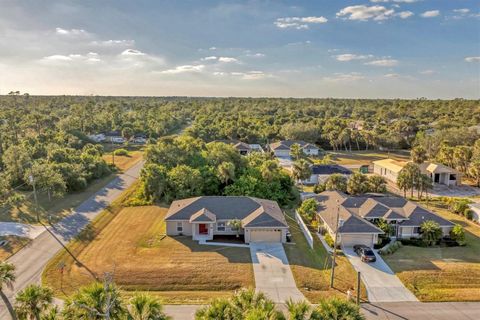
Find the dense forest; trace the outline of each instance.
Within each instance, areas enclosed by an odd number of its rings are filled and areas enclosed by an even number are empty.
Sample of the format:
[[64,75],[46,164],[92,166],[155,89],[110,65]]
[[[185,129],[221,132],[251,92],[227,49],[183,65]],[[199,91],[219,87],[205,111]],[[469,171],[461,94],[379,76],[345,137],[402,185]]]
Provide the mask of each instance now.
[[[376,149],[407,149],[420,145],[432,156],[436,156],[442,146],[455,147],[461,145],[472,146],[479,136],[474,127],[480,125],[480,102],[472,100],[393,100],[228,98],[146,97],[47,96],[32,96],[13,92],[0,98],[0,201],[14,201],[11,196],[14,189],[31,189],[33,185],[53,196],[84,189],[92,180],[109,174],[111,169],[102,158],[103,146],[90,140],[87,135],[116,130],[128,138],[133,134],[145,134],[152,144],[147,154],[150,163],[164,166],[160,170],[173,181],[175,175],[196,176],[198,172],[187,172],[184,166],[174,174],[170,172],[179,164],[198,171],[202,180],[208,175],[216,181],[209,193],[224,192],[230,194],[246,193],[242,179],[273,179],[262,174],[262,166],[273,165],[266,160],[253,159],[235,164],[236,159],[228,160],[236,167],[219,167],[220,163],[208,158],[209,148],[215,147],[206,143],[219,139],[235,139],[250,143],[266,143],[280,139],[298,139],[315,143],[325,149],[339,150]],[[174,164],[162,163],[164,159],[158,156],[162,149],[174,148],[169,152],[191,152],[187,158]],[[190,141],[165,140],[160,138],[184,129]],[[242,178],[227,187],[228,180],[222,181],[220,170]],[[279,189],[272,189],[274,193],[286,186],[278,175]],[[206,193],[201,186],[190,194]],[[174,189],[170,193],[180,192]]]

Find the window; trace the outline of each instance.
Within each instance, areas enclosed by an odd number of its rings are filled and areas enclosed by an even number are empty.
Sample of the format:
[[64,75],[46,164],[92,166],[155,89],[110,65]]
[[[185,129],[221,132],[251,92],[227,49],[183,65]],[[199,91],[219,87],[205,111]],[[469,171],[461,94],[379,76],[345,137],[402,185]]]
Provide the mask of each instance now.
[[181,222],[177,222],[177,232],[183,232],[183,223]]
[[419,234],[420,232],[420,227],[414,227],[413,230],[413,234]]
[[224,231],[226,230],[226,226],[225,222],[218,222],[217,225],[217,231]]

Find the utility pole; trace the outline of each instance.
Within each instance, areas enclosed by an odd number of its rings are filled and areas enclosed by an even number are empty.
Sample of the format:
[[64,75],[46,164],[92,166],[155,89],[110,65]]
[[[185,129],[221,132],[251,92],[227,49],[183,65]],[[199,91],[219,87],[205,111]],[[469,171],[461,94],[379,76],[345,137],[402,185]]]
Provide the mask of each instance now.
[[337,245],[337,241],[339,230],[339,200],[336,201],[337,205],[337,210],[336,215],[337,213],[336,220],[336,226],[334,244],[333,250],[332,267],[330,283],[330,287],[333,288],[334,286],[334,274],[336,258]]
[[361,288],[361,272],[357,272],[357,291],[356,304],[358,305],[360,304]]
[[30,175],[29,178],[29,180],[32,185],[34,194],[35,206],[36,213],[37,219],[38,222],[40,223],[39,209],[36,188],[35,180],[33,175]]
[[113,137],[111,137],[112,153],[112,164],[115,165],[115,149],[113,139]]

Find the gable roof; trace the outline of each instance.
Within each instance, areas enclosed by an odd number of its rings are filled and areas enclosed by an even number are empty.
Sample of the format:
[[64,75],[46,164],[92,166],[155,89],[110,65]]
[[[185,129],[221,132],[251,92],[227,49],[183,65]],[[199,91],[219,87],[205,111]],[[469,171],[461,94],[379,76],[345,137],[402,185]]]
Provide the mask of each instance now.
[[442,164],[436,163],[432,163],[428,164],[425,170],[432,173],[451,173],[455,174],[459,172],[458,171],[454,169],[449,167]]
[[237,149],[238,150],[244,150],[248,151],[251,149],[250,145],[241,141],[237,140],[219,139],[221,140],[215,140],[212,142],[219,142],[231,145]]
[[188,220],[192,222],[199,222],[195,219],[206,219],[215,215],[215,220],[201,222],[212,222],[220,220],[230,220],[237,219],[242,220],[242,227],[271,227],[284,228],[288,226],[282,211],[276,202],[268,200],[241,196],[205,196],[203,197],[189,198],[172,202],[165,219],[167,221]]
[[290,149],[293,144],[297,144],[301,146],[304,150],[305,148],[314,149],[319,149],[315,145],[304,141],[284,140],[276,142],[270,144],[269,146],[271,150],[290,150]]
[[404,167],[408,162],[404,161],[400,161],[392,159],[383,159],[381,160],[373,161],[374,166],[380,166],[396,173],[399,173]]
[[189,220],[190,223],[197,222],[216,222],[216,215],[212,213],[208,210],[204,208],[203,208],[196,213],[191,216]]
[[350,197],[338,191],[327,191],[320,194],[315,198],[319,203],[317,213],[334,233],[336,229],[336,215],[338,210],[340,219],[343,220],[343,224],[339,229],[340,233],[383,233],[380,229],[370,223],[367,219],[383,218],[389,220],[402,220],[398,223],[403,226],[420,226],[425,220],[432,220],[445,227],[454,225],[453,223],[427,210],[415,203],[399,197],[389,196],[372,197],[366,196],[354,197]]
[[327,175],[338,173],[341,174],[352,174],[352,171],[346,168],[339,165],[320,165],[316,164],[311,166],[312,172],[312,174]]

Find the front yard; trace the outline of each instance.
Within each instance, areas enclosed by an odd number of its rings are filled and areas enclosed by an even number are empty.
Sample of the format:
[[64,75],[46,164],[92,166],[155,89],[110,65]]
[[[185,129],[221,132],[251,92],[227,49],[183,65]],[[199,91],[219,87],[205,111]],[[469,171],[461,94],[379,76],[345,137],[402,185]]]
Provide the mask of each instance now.
[[[314,250],[310,248],[300,228],[291,214],[287,214],[287,219],[294,244],[285,244],[284,246],[297,286],[309,301],[314,304],[319,302],[323,299],[333,295],[343,297],[348,289],[356,288],[356,273],[352,266],[346,257],[342,255],[337,256],[337,264],[335,280],[335,289],[330,289],[331,260],[327,252],[320,242],[318,238],[314,238]],[[362,284],[362,299],[366,299],[366,290]]]
[[5,260],[29,243],[31,240],[27,238],[10,235],[11,236],[0,236],[0,241],[6,241],[8,242],[4,245],[0,247],[0,262]]
[[450,212],[438,201],[430,201],[428,208],[445,218],[465,227],[467,245],[463,247],[440,247],[426,248],[410,246],[404,246],[392,255],[384,256],[385,260],[396,273],[403,283],[422,301],[480,301],[480,227],[472,222]]
[[[129,291],[152,291],[163,299],[165,303],[204,303],[212,298],[230,295],[233,291],[242,287],[254,287],[254,278],[249,249],[228,247],[199,245],[188,237],[166,237],[164,219],[167,209],[155,206],[123,208],[106,227],[76,255],[79,260],[100,276],[105,272],[113,272],[116,284]],[[93,280],[84,269],[77,266],[67,255],[63,254],[50,263],[43,277],[44,283],[52,287],[58,295],[63,296],[71,293],[81,286],[89,283]],[[66,263],[62,277],[58,266]]]

